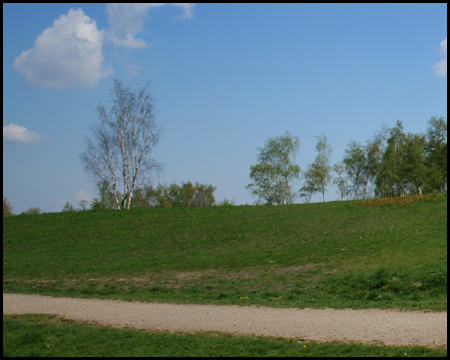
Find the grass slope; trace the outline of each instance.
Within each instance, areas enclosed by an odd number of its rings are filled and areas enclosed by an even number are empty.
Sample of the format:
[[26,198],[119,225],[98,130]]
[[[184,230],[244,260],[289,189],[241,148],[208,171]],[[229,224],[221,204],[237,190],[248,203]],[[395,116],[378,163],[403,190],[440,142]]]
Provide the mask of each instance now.
[[395,205],[360,206],[354,201],[282,206],[150,209],[126,211],[80,212],[12,216],[3,220],[3,291],[81,297],[114,298],[146,301],[277,306],[281,307],[344,308],[395,308],[445,310],[447,305],[447,195],[401,206]]

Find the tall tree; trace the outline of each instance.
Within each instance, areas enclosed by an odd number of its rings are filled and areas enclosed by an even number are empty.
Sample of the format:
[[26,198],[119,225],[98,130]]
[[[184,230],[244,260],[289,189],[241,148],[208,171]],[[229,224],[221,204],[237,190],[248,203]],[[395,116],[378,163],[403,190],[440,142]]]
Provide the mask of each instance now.
[[[156,125],[154,113],[153,100],[148,91],[148,83],[141,89],[134,91],[124,85],[119,80],[115,79],[113,89],[111,89],[112,103],[109,108],[101,104],[97,107],[100,123],[91,128],[94,138],[86,140],[87,149],[81,154],[81,160],[87,173],[91,175],[97,183],[107,182],[117,209],[130,209],[133,191],[153,171],[160,170],[161,165],[150,157],[160,138],[160,132]],[[123,194],[119,196],[119,186],[123,185]]]
[[323,197],[323,202],[325,202],[325,193],[328,185],[332,179],[331,172],[333,168],[330,164],[330,157],[332,152],[332,148],[324,134],[315,137],[318,139],[316,146],[317,155],[313,163],[309,165],[307,170],[304,175],[306,181],[306,185],[302,187],[301,191],[305,192],[321,192]]
[[387,140],[387,145],[382,157],[378,170],[376,181],[376,195],[383,197],[400,196],[405,195],[406,189],[406,184],[404,175],[405,167],[405,160],[404,147],[406,136],[403,130],[403,125],[401,121],[397,120],[396,126],[389,130],[389,137]]
[[336,192],[340,195],[340,199],[343,200],[349,197],[351,193],[351,188],[349,184],[348,183],[347,178],[345,175],[345,165],[343,162],[339,162],[334,165],[333,168],[334,172],[338,175],[333,179],[333,183],[339,188]]
[[292,204],[296,195],[292,188],[292,182],[299,178],[300,170],[300,166],[294,163],[295,158],[300,146],[300,141],[298,137],[286,132],[284,135],[267,139],[264,148],[258,148],[259,154],[257,158],[259,162],[250,167],[250,179],[253,181],[246,187],[251,191],[252,195],[257,196],[268,204],[275,205]]
[[425,163],[425,158],[426,154],[425,152],[426,140],[425,135],[419,134],[412,134],[408,133],[406,136],[404,146],[404,170],[403,174],[406,191],[409,195],[422,194],[425,186],[427,174],[427,169]]
[[351,192],[353,193],[354,199],[365,198],[366,196],[367,187],[369,178],[368,177],[368,172],[366,152],[365,148],[360,144],[356,143],[355,141],[351,141],[351,142],[347,144],[347,148],[344,152],[343,164],[351,184]]
[[302,173],[302,177],[305,182],[303,186],[299,189],[300,196],[306,203],[310,203],[313,194],[320,191],[320,189],[319,185],[316,180],[317,179],[315,166],[311,164],[307,168],[307,170]]
[[432,116],[428,122],[427,132],[426,159],[425,161],[428,169],[428,176],[427,191],[436,191],[441,192],[447,190],[447,122],[443,117],[437,118]]

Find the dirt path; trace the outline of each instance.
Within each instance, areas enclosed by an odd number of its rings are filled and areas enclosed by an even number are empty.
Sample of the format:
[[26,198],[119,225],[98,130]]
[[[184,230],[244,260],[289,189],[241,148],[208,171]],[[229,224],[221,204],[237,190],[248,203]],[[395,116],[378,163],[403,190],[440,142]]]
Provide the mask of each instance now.
[[295,337],[313,341],[326,342],[335,340],[346,342],[352,341],[368,343],[381,342],[387,345],[417,345],[435,347],[447,344],[447,312],[398,311],[394,310],[330,310],[254,307],[202,305],[187,305],[131,302],[112,300],[62,298],[34,295],[8,294],[3,293],[3,314],[19,314],[44,313],[60,315],[73,320],[93,322],[120,328],[129,327],[141,329],[193,332],[200,331],[217,331],[230,333],[249,334],[291,338]]

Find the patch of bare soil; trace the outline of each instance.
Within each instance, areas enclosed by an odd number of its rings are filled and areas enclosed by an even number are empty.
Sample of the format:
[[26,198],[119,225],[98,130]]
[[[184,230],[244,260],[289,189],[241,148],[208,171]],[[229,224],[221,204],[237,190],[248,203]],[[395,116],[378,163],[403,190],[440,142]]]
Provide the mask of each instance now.
[[3,314],[21,314],[42,313],[59,315],[73,320],[93,322],[98,324],[120,328],[130,327],[140,329],[190,332],[209,331],[291,338],[322,342],[339,341],[346,342],[383,343],[387,345],[412,345],[432,347],[447,346],[447,312],[400,311],[396,310],[351,310],[278,308],[230,306],[165,304],[92,299],[65,298],[35,295],[9,294],[3,293]]

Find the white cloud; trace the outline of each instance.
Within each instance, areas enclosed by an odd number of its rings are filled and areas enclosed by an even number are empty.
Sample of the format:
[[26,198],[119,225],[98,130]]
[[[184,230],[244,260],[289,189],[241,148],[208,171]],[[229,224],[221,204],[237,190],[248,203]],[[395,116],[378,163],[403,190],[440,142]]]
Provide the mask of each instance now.
[[100,79],[108,75],[112,72],[111,68],[105,69],[103,65],[104,57],[101,52],[104,32],[98,29],[95,22],[80,9],[70,9],[67,15],[62,15],[54,21],[53,26],[46,29],[37,37],[33,48],[25,51],[15,59],[14,67],[26,80],[35,85],[52,88],[95,87]]
[[56,203],[59,205],[65,205],[67,202],[65,199],[59,198],[57,200],[56,198]]
[[195,5],[195,3],[172,3],[172,5],[180,7],[183,11],[183,15],[180,17],[185,18],[189,18],[193,16],[193,9]]
[[147,13],[149,9],[161,7],[167,5],[172,5],[181,8],[183,11],[181,18],[188,18],[193,16],[193,8],[195,4],[191,3],[174,3],[170,4],[164,3],[109,3],[106,7],[106,11],[108,15],[108,21],[110,25],[110,28],[108,32],[108,40],[117,46],[121,46],[131,48],[141,48],[149,46],[143,39],[135,37],[140,33],[144,31],[144,23],[148,18]]
[[28,129],[26,128],[15,124],[11,124],[7,126],[3,126],[3,139],[24,143],[29,143],[41,141],[46,139],[46,138],[33,131],[26,130]]
[[80,202],[81,200],[85,200],[89,202],[92,201],[93,197],[85,190],[84,189],[77,191],[74,195],[74,199],[75,197],[76,201]]
[[436,74],[440,76],[447,77],[447,38],[440,43],[440,47],[439,51],[443,59],[437,63],[433,65],[433,69],[434,69]]

